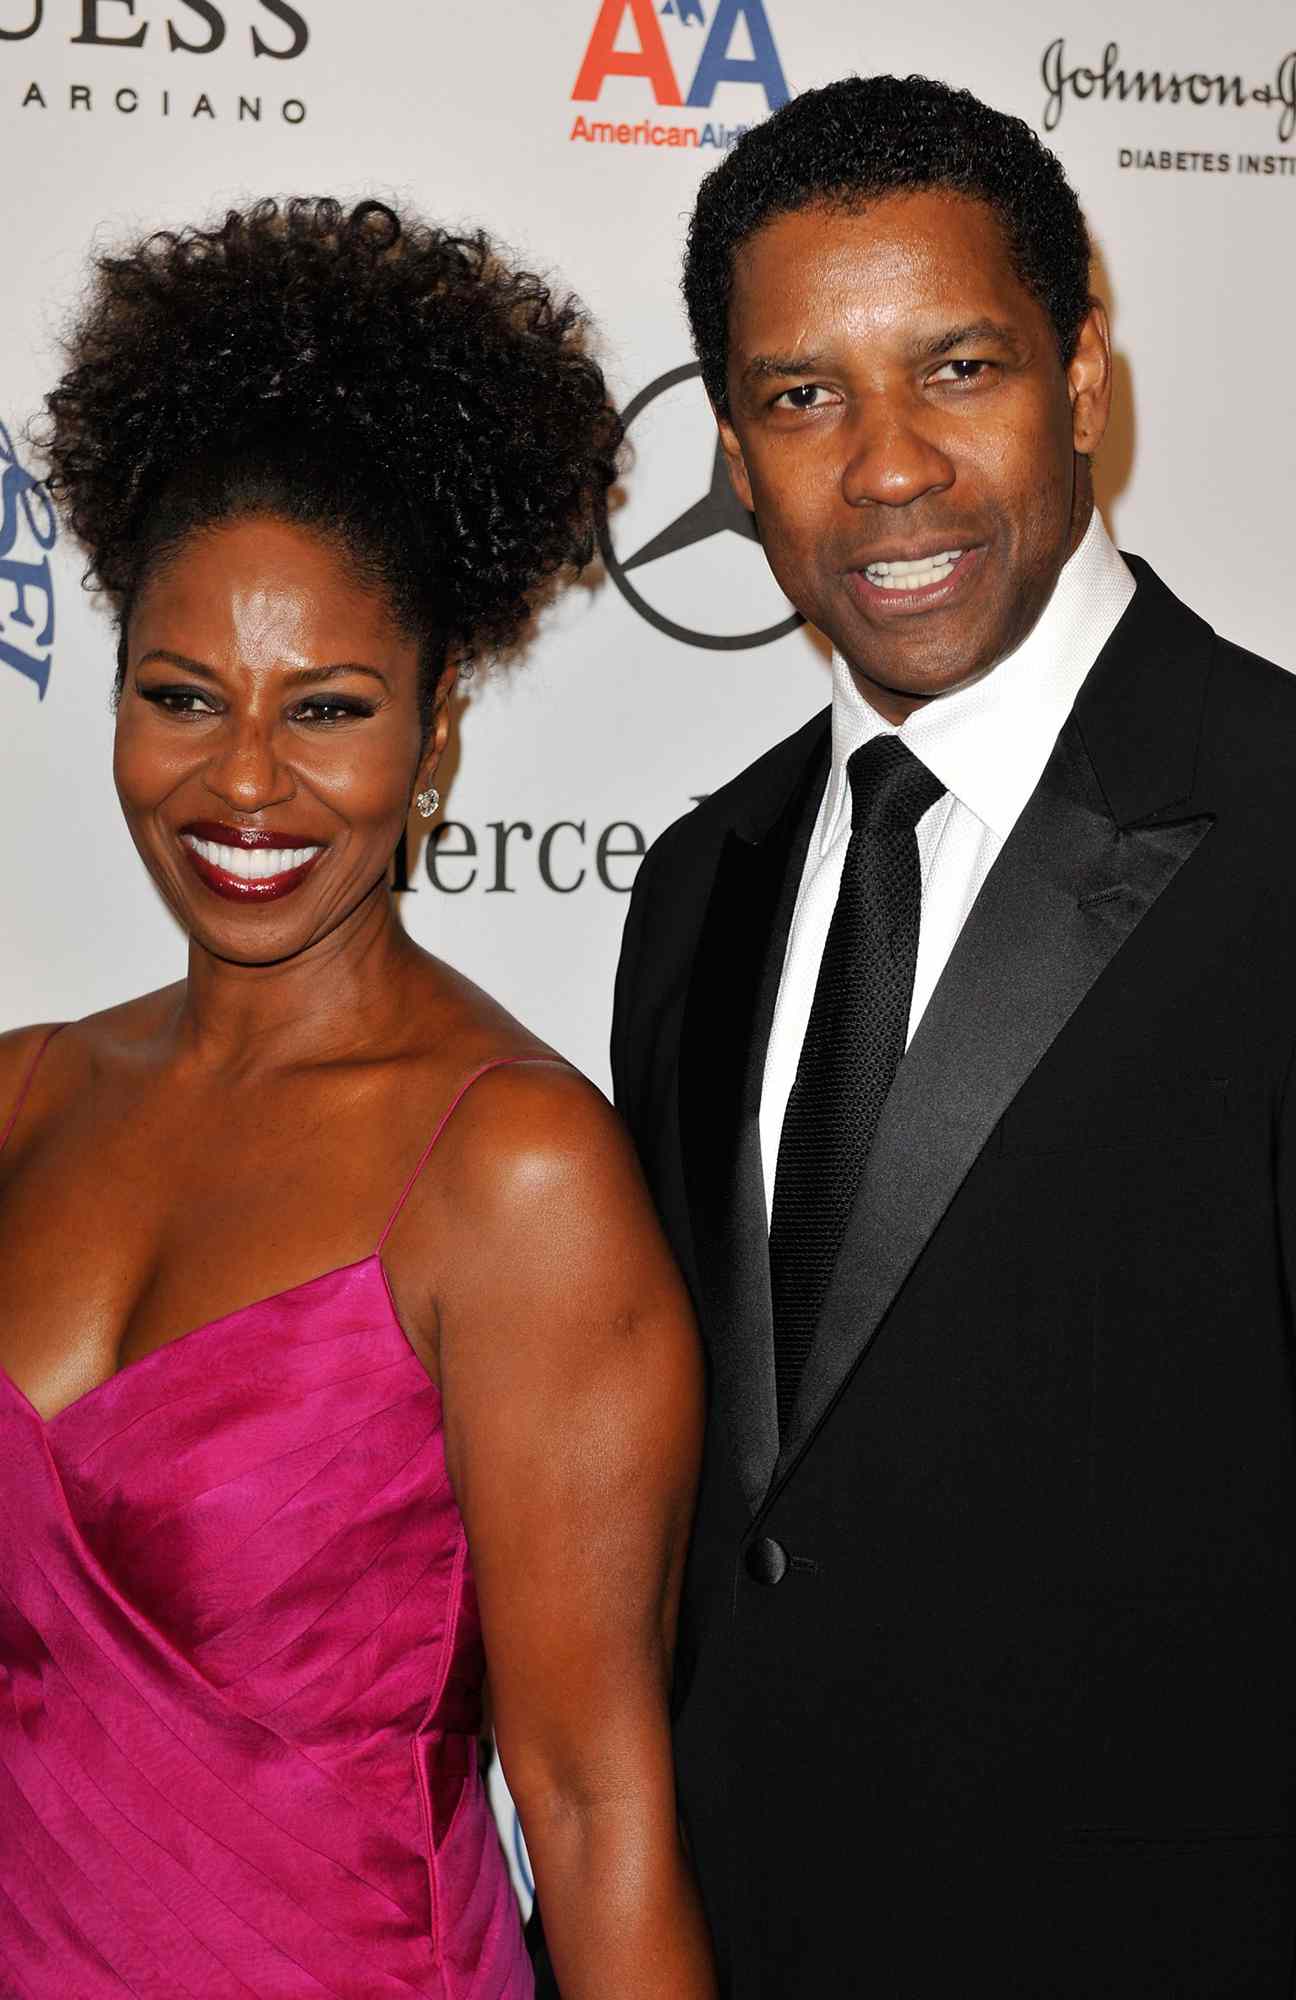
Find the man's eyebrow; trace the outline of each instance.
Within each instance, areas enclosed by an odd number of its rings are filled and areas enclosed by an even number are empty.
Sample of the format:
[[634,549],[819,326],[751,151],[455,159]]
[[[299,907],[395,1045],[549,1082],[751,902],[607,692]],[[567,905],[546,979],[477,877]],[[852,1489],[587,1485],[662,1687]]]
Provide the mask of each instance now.
[[[907,349],[912,359],[919,360],[937,359],[967,343],[990,342],[1015,354],[1023,352],[1022,338],[1009,326],[985,317],[912,341]],[[754,355],[742,368],[741,379],[744,383],[803,376],[827,371],[833,367],[833,358],[826,352],[801,351]]]
[[803,352],[782,355],[774,354],[753,356],[744,366],[741,378],[744,383],[821,372],[829,366],[829,357],[822,353]]
[[1022,339],[1012,328],[988,318],[981,319],[951,328],[928,338],[914,341],[910,347],[911,356],[917,360],[937,359],[964,345],[990,342],[1017,354],[1023,351]]
[[[284,675],[284,683],[290,687],[327,682],[344,675],[361,674],[375,679],[386,689],[389,685],[387,678],[378,668],[355,662],[341,662],[322,667],[306,667],[293,669]],[[170,649],[156,648],[143,655],[137,665],[141,666],[154,662],[166,664],[210,682],[218,682],[221,676],[212,666]]]

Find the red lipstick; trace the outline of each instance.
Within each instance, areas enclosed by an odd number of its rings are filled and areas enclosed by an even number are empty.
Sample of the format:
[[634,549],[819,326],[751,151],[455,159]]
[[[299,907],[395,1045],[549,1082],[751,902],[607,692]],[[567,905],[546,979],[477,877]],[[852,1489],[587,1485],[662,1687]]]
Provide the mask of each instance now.
[[225,899],[249,904],[273,901],[292,893],[307,877],[326,850],[326,845],[303,835],[278,829],[233,827],[223,823],[198,821],[181,828],[180,841],[189,865],[204,887]]
[[301,848],[320,845],[312,836],[273,828],[240,827],[220,822],[196,821],[187,823],[181,829],[182,836],[193,836],[208,842],[244,849],[271,848]]

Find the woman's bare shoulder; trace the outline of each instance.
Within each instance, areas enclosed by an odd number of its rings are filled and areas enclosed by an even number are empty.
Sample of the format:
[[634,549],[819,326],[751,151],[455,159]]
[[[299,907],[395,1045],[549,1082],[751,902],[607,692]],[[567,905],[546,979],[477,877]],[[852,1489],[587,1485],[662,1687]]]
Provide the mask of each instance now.
[[[428,1170],[420,1175],[391,1248],[398,1292],[416,1302],[432,1261],[439,1300],[463,1288],[494,1297],[495,1287],[511,1278],[526,1293],[543,1263],[557,1255],[570,1280],[590,1259],[585,1234],[602,1247],[626,1232],[656,1231],[628,1135],[603,1093],[559,1052],[460,974],[438,967],[427,988],[414,1041],[405,1053],[396,1114],[403,1124],[418,1117]],[[419,1133],[406,1131],[402,1144],[412,1159]],[[450,1269],[443,1252],[447,1241],[456,1245]],[[483,1287],[480,1274],[489,1266],[490,1284]]]
[[0,1033],[0,1126],[6,1120],[17,1096],[47,1040],[62,1024],[54,1021],[22,1026]]
[[567,1230],[576,1213],[597,1229],[645,1212],[646,1196],[630,1139],[617,1112],[590,1079],[549,1048],[533,1041],[474,1079],[447,1127],[448,1146],[439,1185],[452,1194],[460,1216],[471,1217],[483,1243],[500,1232],[516,1244],[534,1227],[547,1232],[560,1212]]
[[407,1056],[420,1087],[411,1095],[435,1104],[442,1113],[454,1107],[439,1145],[459,1202],[478,1192],[514,1195],[537,1188],[542,1178],[596,1171],[627,1146],[620,1120],[601,1091],[555,1048],[466,975],[421,953],[406,1011],[413,1023]]
[[152,1037],[173,1013],[181,989],[172,987],[152,992],[74,1020],[39,1022],[0,1032],[0,1116],[5,1116],[52,1035],[58,1034],[64,1051],[72,1055],[99,1056]]

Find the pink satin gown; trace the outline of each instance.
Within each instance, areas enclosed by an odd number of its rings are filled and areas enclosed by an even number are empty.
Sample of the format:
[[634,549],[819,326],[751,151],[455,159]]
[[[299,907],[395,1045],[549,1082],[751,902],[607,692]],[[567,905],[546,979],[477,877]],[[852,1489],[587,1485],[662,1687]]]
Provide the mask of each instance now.
[[8,1377],[0,1378],[0,1993],[8,2000],[410,2000],[528,2000],[534,1989],[513,1893],[476,1760],[484,1653],[464,1530],[447,1477],[440,1400],[399,1325],[381,1261],[382,1242],[470,1077],[448,1109],[372,1255],[199,1327],[135,1362],[45,1422]]

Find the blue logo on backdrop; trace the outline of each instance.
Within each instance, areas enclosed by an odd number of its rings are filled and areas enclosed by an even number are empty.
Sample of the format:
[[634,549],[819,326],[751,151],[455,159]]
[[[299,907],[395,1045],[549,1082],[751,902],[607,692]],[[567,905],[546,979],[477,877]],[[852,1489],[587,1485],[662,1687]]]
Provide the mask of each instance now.
[[57,538],[57,519],[46,488],[20,463],[10,432],[0,420],[0,666],[10,667],[34,685],[39,699],[45,696],[51,668],[55,621],[53,581],[48,556]]

